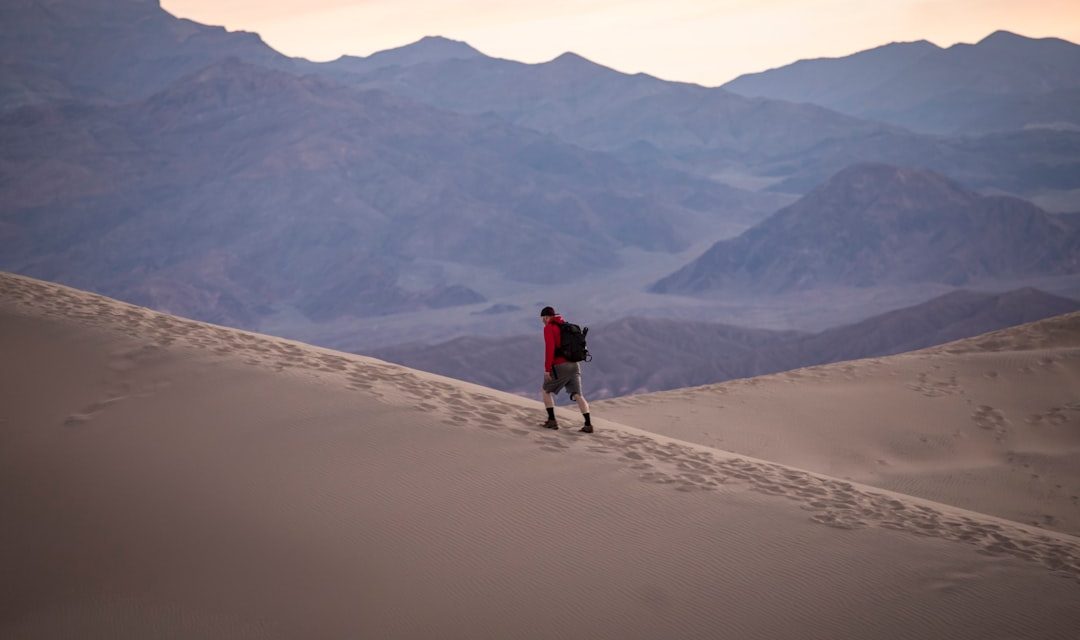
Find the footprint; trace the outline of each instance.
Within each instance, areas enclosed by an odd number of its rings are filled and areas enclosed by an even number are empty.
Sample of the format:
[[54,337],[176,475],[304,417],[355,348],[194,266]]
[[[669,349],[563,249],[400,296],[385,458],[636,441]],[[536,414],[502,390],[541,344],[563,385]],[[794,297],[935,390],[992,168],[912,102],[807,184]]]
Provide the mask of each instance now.
[[1003,413],[993,407],[986,405],[980,405],[971,416],[976,425],[985,430],[992,431],[996,434],[996,439],[1000,441],[1008,432],[1007,426],[1008,422]]
[[65,418],[64,423],[67,426],[72,426],[82,424],[89,422],[92,418],[92,414],[74,413]]

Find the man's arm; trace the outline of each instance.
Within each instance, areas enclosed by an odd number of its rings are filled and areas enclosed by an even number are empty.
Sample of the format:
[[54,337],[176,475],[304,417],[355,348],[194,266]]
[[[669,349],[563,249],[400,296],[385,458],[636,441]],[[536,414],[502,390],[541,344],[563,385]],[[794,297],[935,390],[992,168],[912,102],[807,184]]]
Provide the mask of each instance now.
[[555,341],[556,337],[552,329],[555,325],[549,324],[544,326],[545,352],[545,373],[551,373],[553,368],[553,362],[556,348]]

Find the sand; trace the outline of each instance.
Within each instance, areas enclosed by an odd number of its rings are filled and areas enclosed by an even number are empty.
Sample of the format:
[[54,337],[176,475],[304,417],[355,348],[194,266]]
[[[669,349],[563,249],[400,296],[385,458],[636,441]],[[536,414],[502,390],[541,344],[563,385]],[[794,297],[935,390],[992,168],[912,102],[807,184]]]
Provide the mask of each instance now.
[[749,455],[1075,535],[1080,535],[1080,314],[1076,312],[906,354],[812,367],[773,375],[595,403],[597,413],[678,438]]
[[593,436],[542,430],[539,402],[357,356],[169,316],[49,283],[0,273],[0,567],[0,637],[563,638],[1073,638],[1080,619],[1080,541],[1075,537],[675,439],[601,419]]

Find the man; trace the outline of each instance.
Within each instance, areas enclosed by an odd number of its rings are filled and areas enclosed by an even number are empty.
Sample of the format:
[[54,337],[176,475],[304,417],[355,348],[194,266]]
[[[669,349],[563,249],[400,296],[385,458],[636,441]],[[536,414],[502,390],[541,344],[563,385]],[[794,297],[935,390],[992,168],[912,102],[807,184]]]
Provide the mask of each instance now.
[[547,419],[544,428],[559,429],[554,412],[554,395],[565,388],[571,399],[576,401],[584,419],[584,426],[579,430],[584,433],[593,433],[588,404],[581,392],[581,378],[579,362],[569,362],[561,353],[561,330],[559,325],[564,323],[564,319],[550,306],[542,308],[541,318],[544,325],[545,355],[544,380],[542,388],[542,395],[547,414]]

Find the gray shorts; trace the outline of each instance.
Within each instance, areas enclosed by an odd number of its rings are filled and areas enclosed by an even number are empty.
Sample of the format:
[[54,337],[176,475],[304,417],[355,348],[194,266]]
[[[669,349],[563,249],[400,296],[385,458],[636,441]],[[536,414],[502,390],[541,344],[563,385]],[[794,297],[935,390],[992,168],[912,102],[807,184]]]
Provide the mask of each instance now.
[[581,393],[581,376],[579,363],[575,362],[568,362],[555,365],[555,376],[550,380],[545,378],[542,388],[546,392],[555,394],[564,389],[569,393],[572,400]]

